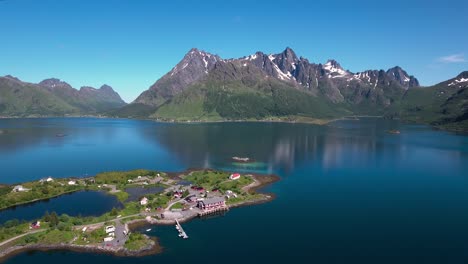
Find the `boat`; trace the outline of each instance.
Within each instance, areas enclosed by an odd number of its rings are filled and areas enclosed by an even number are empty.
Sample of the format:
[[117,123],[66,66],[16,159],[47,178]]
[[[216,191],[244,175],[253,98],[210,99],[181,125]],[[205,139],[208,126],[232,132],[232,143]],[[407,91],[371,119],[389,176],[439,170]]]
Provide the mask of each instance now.
[[146,232],[152,231],[151,230],[151,229],[147,229]]
[[402,133],[398,130],[389,130],[388,133],[393,134],[399,134]]
[[254,161],[254,160],[248,157],[239,157],[235,156],[230,158],[232,159],[232,160],[236,162],[247,163],[255,162]]

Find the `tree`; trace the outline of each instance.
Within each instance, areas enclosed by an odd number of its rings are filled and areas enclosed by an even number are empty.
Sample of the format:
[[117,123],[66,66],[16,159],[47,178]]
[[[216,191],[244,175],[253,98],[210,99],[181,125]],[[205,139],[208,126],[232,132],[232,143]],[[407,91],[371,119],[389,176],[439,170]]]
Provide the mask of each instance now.
[[57,212],[52,212],[50,215],[50,219],[49,224],[50,222],[51,227],[55,228],[58,224],[59,223],[59,219],[56,213]]
[[50,222],[50,215],[48,211],[46,211],[45,215],[43,217],[43,221],[46,222]]
[[111,210],[110,215],[113,216],[117,216],[118,215],[118,211],[115,207]]
[[14,219],[10,220],[4,223],[4,227],[6,228],[10,228],[16,226],[18,226],[20,223],[18,219]]

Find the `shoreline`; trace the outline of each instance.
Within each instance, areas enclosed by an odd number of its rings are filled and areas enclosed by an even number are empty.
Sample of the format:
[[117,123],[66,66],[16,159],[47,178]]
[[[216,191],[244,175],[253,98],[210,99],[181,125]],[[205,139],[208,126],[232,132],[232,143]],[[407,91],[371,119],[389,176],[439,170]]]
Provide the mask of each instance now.
[[[103,116],[96,116],[92,115],[86,116],[78,116],[27,116],[23,117],[19,116],[0,116],[0,120],[5,119],[36,119],[59,118],[82,118],[111,119],[131,120],[150,121],[159,123],[186,124],[199,124],[222,123],[275,123],[298,124],[310,124],[322,126],[325,126],[336,121],[345,120],[359,120],[359,118],[385,118],[384,114],[380,116],[364,115],[351,115],[329,119],[311,118],[313,120],[284,120],[280,119],[242,120],[191,120],[182,121],[180,120],[169,120],[150,118],[142,118]],[[455,133],[461,133],[466,135],[468,131],[462,128],[453,127],[441,125],[436,125],[429,123],[408,120],[400,119],[404,124],[424,125],[440,131],[445,131]]]
[[215,120],[172,120],[153,118],[142,118],[103,116],[95,116],[91,115],[87,116],[81,116],[78,115],[74,116],[27,116],[23,117],[19,116],[6,116],[0,117],[0,120],[5,119],[36,119],[59,118],[85,118],[108,119],[137,120],[157,122],[162,123],[185,124],[194,124],[217,123],[243,123],[241,122],[250,123],[301,123],[306,124],[325,125],[331,122],[339,120],[344,119],[352,118],[354,116],[348,116],[337,118],[328,119],[326,118],[319,118],[303,117],[306,118],[310,118],[310,120],[301,120],[297,117],[296,121],[293,117],[291,120],[283,119],[282,120],[280,116],[276,119],[261,119],[257,120],[245,119],[233,120],[229,119]]
[[[68,251],[90,253],[107,254],[119,257],[137,257],[157,254],[161,253],[163,249],[159,243],[157,237],[152,237],[142,234],[150,243],[144,248],[137,250],[129,250],[122,247],[112,248],[114,247],[105,247],[100,244],[90,245],[79,245],[67,243],[53,244],[38,244],[12,245],[20,238],[34,233],[26,233],[0,246],[5,250],[0,251],[0,262],[22,253],[34,251],[57,251],[64,250]],[[250,184],[242,188],[245,192],[252,194],[258,193],[262,195],[261,198],[252,199],[228,205],[228,209],[265,203],[271,201],[277,197],[273,193],[262,193],[260,190],[265,187],[279,181],[281,177],[271,174],[253,174],[247,174],[255,181]],[[176,223],[173,219],[155,219],[150,222],[145,218],[130,220],[125,225],[131,232],[147,226],[172,225]],[[180,175],[187,174],[196,171],[200,171],[200,169],[193,168],[180,172],[167,173],[168,176],[174,179],[180,179]],[[177,220],[181,223],[186,223],[194,219],[200,217],[195,213]],[[213,169],[202,169],[206,171],[218,171]],[[76,226],[73,228],[81,228],[81,226]],[[48,230],[35,231],[38,232],[43,232]],[[144,214],[140,214],[140,217],[144,217]]]
[[120,257],[138,257],[151,255],[158,254],[162,252],[162,248],[160,246],[156,237],[150,237],[143,234],[146,238],[152,241],[149,245],[142,249],[138,250],[130,250],[123,248],[115,248],[99,246],[87,245],[74,245],[65,243],[55,244],[39,244],[18,246],[14,246],[10,247],[4,251],[0,252],[0,262],[4,261],[8,259],[23,253],[37,251],[41,251],[45,252],[50,251],[69,251],[81,253],[90,253],[105,254]]

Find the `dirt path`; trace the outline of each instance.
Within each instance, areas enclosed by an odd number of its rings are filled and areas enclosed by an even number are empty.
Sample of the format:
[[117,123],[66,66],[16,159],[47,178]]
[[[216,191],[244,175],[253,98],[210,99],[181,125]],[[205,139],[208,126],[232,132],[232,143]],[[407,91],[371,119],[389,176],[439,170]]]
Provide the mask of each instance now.
[[19,235],[15,237],[13,237],[4,241],[0,242],[0,247],[1,247],[13,241],[15,241],[15,240],[30,234],[33,234],[45,231],[48,229],[40,229],[38,230],[30,231],[23,234]]

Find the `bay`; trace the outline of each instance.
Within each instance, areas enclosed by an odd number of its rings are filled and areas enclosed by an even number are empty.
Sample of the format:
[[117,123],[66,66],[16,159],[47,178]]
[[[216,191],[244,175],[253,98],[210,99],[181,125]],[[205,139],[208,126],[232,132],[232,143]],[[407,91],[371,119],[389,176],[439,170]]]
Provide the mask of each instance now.
[[[5,263],[24,263],[34,261],[53,263],[79,263],[85,261],[108,263],[138,263],[202,261],[206,263],[238,263],[298,261],[312,263],[461,263],[468,261],[468,139],[466,135],[436,130],[426,126],[402,124],[397,121],[369,118],[337,121],[325,126],[302,124],[247,122],[196,124],[178,124],[118,119],[72,118],[50,118],[46,119],[0,119],[0,183],[13,183],[39,179],[47,176],[58,177],[83,177],[110,170],[127,170],[141,168],[165,171],[181,171],[191,168],[208,168],[278,174],[282,180],[263,190],[277,194],[276,199],[270,203],[230,210],[226,215],[205,220],[196,220],[183,225],[191,239],[181,241],[173,227],[153,227],[150,234],[158,237],[164,249],[162,254],[134,259],[113,257],[105,255],[64,252],[45,252],[25,253],[10,259]],[[231,156],[251,157],[257,162],[251,166],[232,162]],[[388,134],[391,129],[401,130],[400,135]]]

